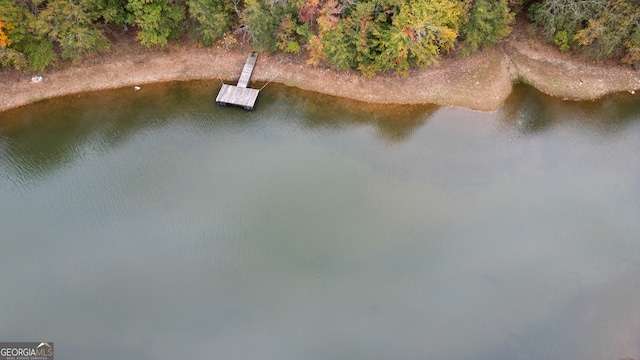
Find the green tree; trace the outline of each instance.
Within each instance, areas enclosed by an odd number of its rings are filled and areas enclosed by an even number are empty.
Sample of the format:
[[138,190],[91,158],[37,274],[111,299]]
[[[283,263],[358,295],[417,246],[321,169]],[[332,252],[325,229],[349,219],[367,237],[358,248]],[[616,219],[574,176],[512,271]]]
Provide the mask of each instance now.
[[543,28],[553,41],[562,50],[568,50],[571,46],[575,45],[574,37],[578,31],[580,31],[589,20],[599,17],[602,12],[606,7],[610,0],[591,0],[587,1],[579,0],[544,0],[534,3],[529,9],[529,16],[535,24]]
[[23,54],[13,49],[5,47],[0,47],[0,68],[7,67],[12,67],[17,70],[21,70],[26,68],[27,64],[26,60]]
[[275,31],[281,17],[285,15],[284,7],[274,2],[268,4],[260,0],[246,0],[244,12],[242,14],[242,20],[246,29],[251,37],[252,43],[255,48],[260,51],[275,51],[277,48],[277,39],[275,35]]
[[133,23],[138,26],[139,30],[136,38],[144,45],[148,47],[153,47],[157,46],[162,47],[167,45],[169,39],[178,37],[182,34],[183,28],[183,21],[185,18],[185,7],[177,1],[171,0],[129,0],[127,8],[133,15]]
[[96,12],[101,16],[105,23],[109,23],[121,28],[128,30],[128,25],[132,24],[134,20],[133,14],[127,9],[128,0],[92,0],[92,5]]
[[234,20],[232,12],[234,8],[233,3],[228,0],[188,0],[187,4],[190,18],[196,22],[196,30],[202,40],[206,45],[211,45],[217,39],[224,35],[230,28]]
[[330,63],[336,68],[345,70],[358,66],[355,61],[356,51],[356,47],[351,35],[352,31],[352,20],[348,18],[340,21],[328,31],[323,34],[322,40],[325,58]]
[[339,3],[335,1],[329,1],[322,6],[318,13],[316,22],[318,30],[317,34],[310,38],[308,46],[310,53],[309,63],[316,64],[321,60],[326,61],[338,69],[358,68],[366,74],[371,75],[378,71],[373,63],[379,52],[373,31],[374,26],[373,15],[375,11],[375,6],[373,2],[359,2],[350,9],[351,3]]
[[355,4],[349,3],[339,3],[335,0],[327,2],[317,20],[319,30],[317,35],[310,40],[311,62],[316,63],[320,60],[326,60],[338,69],[357,68],[368,76],[382,71],[395,70],[406,76],[412,65],[424,66],[433,63],[442,53],[450,50],[455,43],[462,17],[462,3],[456,0],[393,0],[360,2]]
[[511,30],[511,25],[515,19],[515,15],[510,9],[507,0],[474,0],[466,16],[465,22],[461,28],[461,32],[464,38],[463,45],[463,54],[468,55],[482,47],[494,45],[500,40],[510,34]]
[[5,29],[7,37],[5,47],[0,48],[0,67],[11,66],[22,69],[28,65],[31,68],[37,70],[43,70],[54,63],[57,59],[52,41],[44,35],[36,30],[34,26],[37,20],[37,15],[41,8],[37,7],[32,2],[17,2],[10,0],[0,0],[0,19],[3,19]]
[[355,63],[364,76],[370,77],[379,72],[394,68],[386,61],[380,61],[383,52],[382,41],[383,36],[389,33],[392,25],[392,19],[388,18],[387,14],[391,15],[398,10],[396,4],[390,3],[383,7],[373,2],[364,2],[362,3],[357,3],[351,15],[354,27],[352,32],[353,40],[355,44]]
[[76,60],[86,53],[106,51],[109,47],[109,42],[95,21],[101,17],[100,13],[91,8],[94,4],[89,1],[81,1],[73,2],[66,0],[50,0],[47,4],[46,8],[39,12],[39,15],[34,23],[34,30],[39,34],[60,45],[62,58],[72,59]]
[[275,34],[277,41],[277,48],[285,52],[296,53],[300,52],[302,45],[308,42],[310,37],[312,34],[308,23],[300,24],[292,13],[288,13],[281,18],[280,23],[275,30]]
[[638,51],[636,46],[634,46],[634,41],[638,41],[640,22],[640,5],[634,4],[628,0],[612,0],[599,17],[589,20],[586,27],[577,32],[575,39],[584,49],[587,54],[596,58],[607,58],[617,56],[630,55],[629,59],[633,57],[633,53]]
[[8,48],[12,43],[9,38],[9,34],[11,30],[15,28],[12,24],[6,24],[2,18],[0,18],[0,67],[13,67],[17,69],[21,69],[26,67],[26,60],[23,54],[13,49]]
[[395,63],[395,68],[405,75],[412,64],[422,66],[432,64],[443,53],[452,49],[457,38],[463,10],[462,5],[459,1],[447,0],[406,0],[400,4],[399,13],[394,17],[390,35],[386,38],[387,42],[382,44],[385,48],[386,59]]

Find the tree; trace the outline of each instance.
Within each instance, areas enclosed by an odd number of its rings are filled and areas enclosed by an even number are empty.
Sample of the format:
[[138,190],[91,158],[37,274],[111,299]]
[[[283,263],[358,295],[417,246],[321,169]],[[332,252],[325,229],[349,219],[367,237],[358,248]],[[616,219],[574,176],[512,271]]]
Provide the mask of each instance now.
[[8,34],[15,27],[10,24],[5,24],[4,20],[0,17],[0,67],[8,67],[10,66],[19,69],[26,67],[26,60],[23,54],[15,50],[7,47],[12,44]]
[[312,33],[309,27],[308,23],[300,24],[294,16],[293,14],[289,13],[281,18],[280,23],[275,30],[275,34],[277,41],[276,45],[278,49],[285,52],[296,53],[300,52],[302,44],[307,43]]
[[233,2],[226,0],[188,0],[187,4],[190,18],[196,22],[196,30],[205,44],[210,45],[217,39],[224,35],[229,29],[233,21],[232,11],[234,8]]
[[153,47],[157,46],[162,47],[167,45],[168,39],[179,37],[182,33],[182,23],[185,18],[185,7],[179,2],[172,0],[129,0],[127,8],[133,15],[133,23],[139,27],[137,38],[142,44],[148,47]]
[[275,31],[278,24],[283,13],[282,8],[278,9],[278,5],[274,3],[271,7],[259,0],[245,0],[245,8],[242,16],[242,20],[251,37],[253,46],[260,51],[266,50],[274,52],[277,48],[277,40],[275,36]]
[[639,50],[637,45],[640,34],[640,6],[632,4],[630,0],[612,0],[599,17],[593,19],[589,19],[588,24],[585,28],[577,32],[575,39],[584,49],[586,53],[596,58],[607,58],[615,56],[621,56],[627,51],[627,60],[631,60]]
[[11,44],[11,42],[8,38],[8,31],[9,31],[14,28],[14,26],[10,24],[5,24],[3,19],[1,17],[0,19],[0,48],[4,48]]
[[82,0],[74,2],[66,0],[50,0],[47,4],[46,8],[39,12],[39,15],[34,23],[34,27],[35,32],[43,36],[60,45],[62,58],[72,59],[76,60],[86,53],[106,51],[109,47],[109,42],[97,24],[96,20],[101,17],[100,13],[91,8],[93,4],[87,0]]
[[470,9],[466,15],[466,20],[461,29],[461,32],[464,37],[463,46],[463,54],[468,55],[482,47],[494,45],[500,40],[510,34],[511,30],[510,26],[513,22],[515,18],[515,14],[511,12],[507,0],[499,0],[495,1],[485,0],[474,0],[471,5]]
[[388,43],[383,44],[386,48],[386,53],[390,61],[396,62],[396,69],[406,74],[411,64],[415,63],[420,66],[431,65],[444,52],[451,50],[455,43],[462,18],[462,5],[459,1],[447,0],[407,0],[400,4],[399,13],[394,17],[391,32]]
[[351,17],[338,22],[330,29],[323,34],[322,41],[324,54],[324,58],[336,68],[344,70],[352,68],[358,65],[355,61],[356,53],[356,48],[352,34],[353,26]]
[[364,75],[370,76],[378,72],[394,69],[405,76],[412,65],[424,66],[431,64],[443,53],[452,49],[458,34],[462,13],[462,4],[457,0],[398,0],[366,1],[355,3],[340,3],[335,0],[328,0],[317,20],[318,34],[310,40],[311,63],[316,63],[320,60],[326,60],[338,69],[356,68],[362,71]]
[[582,29],[589,20],[599,17],[601,13],[606,7],[610,0],[591,0],[587,1],[579,0],[543,0],[532,5],[529,10],[529,15],[535,24],[542,27],[561,50],[565,51],[575,44],[574,37],[578,31]]
[[316,23],[318,31],[316,35],[312,36],[309,41],[308,47],[310,54],[309,63],[316,64],[322,60],[329,62],[334,68],[341,69],[358,68],[369,76],[377,71],[372,64],[378,52],[374,42],[368,41],[375,39],[372,33],[373,23],[373,15],[375,11],[375,6],[373,2],[360,2],[355,5],[349,2],[342,3],[333,0],[323,3],[317,15]]
[[54,51],[52,41],[44,35],[38,32],[34,27],[40,9],[30,2],[17,2],[10,0],[0,0],[0,17],[3,21],[5,25],[3,31],[7,36],[5,47],[0,48],[0,67],[11,66],[22,69],[28,65],[31,69],[42,70],[51,65],[56,61],[57,57]]
[[93,7],[99,14],[106,23],[114,24],[116,26],[128,30],[128,25],[133,24],[134,18],[132,13],[127,8],[128,0],[91,0],[93,3]]

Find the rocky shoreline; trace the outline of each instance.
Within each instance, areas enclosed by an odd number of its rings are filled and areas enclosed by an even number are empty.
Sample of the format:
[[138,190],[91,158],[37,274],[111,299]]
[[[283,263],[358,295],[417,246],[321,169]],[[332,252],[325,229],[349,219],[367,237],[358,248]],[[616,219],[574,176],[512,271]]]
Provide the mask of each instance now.
[[[592,100],[616,92],[640,93],[640,71],[627,66],[611,63],[596,63],[558,51],[548,45],[534,42],[516,34],[504,40],[499,46],[464,57],[446,56],[436,65],[429,68],[413,70],[407,78],[388,73],[365,79],[356,71],[337,71],[324,67],[306,65],[304,55],[274,54],[261,54],[253,74],[252,81],[265,83],[271,81],[298,88],[373,103],[406,104],[432,104],[467,108],[472,110],[491,111],[499,109],[510,94],[515,83],[524,82],[547,94],[569,100]],[[116,52],[90,57],[75,64],[70,63],[45,72],[23,73],[7,69],[0,71],[0,111],[26,105],[43,99],[83,92],[140,85],[158,82],[213,79],[236,80],[243,65],[248,50],[227,51],[219,48],[184,47],[171,50]],[[38,84],[31,81],[32,76],[41,76],[44,80]]]

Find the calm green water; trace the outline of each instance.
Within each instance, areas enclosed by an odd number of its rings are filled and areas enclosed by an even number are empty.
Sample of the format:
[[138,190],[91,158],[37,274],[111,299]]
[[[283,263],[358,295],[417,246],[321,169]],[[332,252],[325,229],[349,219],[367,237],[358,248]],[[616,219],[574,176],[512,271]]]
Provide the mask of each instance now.
[[371,106],[269,85],[252,112],[215,106],[213,99],[219,83],[197,82],[118,90],[52,100],[0,114],[0,341],[54,341],[57,360],[114,359],[392,359],[497,360],[504,359],[615,360],[640,357],[640,97],[614,96],[595,103],[569,103],[547,97],[527,87],[520,87],[501,111],[489,114],[450,108]]

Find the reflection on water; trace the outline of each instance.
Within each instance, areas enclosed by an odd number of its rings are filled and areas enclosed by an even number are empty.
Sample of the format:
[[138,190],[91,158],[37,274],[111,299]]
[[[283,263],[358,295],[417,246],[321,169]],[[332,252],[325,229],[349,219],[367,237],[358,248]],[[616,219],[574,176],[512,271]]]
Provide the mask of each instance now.
[[[304,92],[304,98],[300,97],[300,90],[279,85],[274,85],[271,89],[275,92],[262,101],[270,105],[280,104],[278,110],[298,114],[304,122],[301,127],[316,129],[337,129],[355,125],[371,125],[375,127],[380,138],[390,142],[399,142],[409,139],[414,130],[424,125],[430,116],[437,111],[438,106],[432,105],[426,105],[408,106],[371,104],[309,92]],[[290,109],[291,103],[282,100],[298,97],[299,101]]]
[[638,98],[620,94],[597,102],[572,103],[550,98],[527,87],[519,87],[502,110],[491,114],[431,106],[374,106],[270,85],[262,92],[254,112],[215,106],[213,99],[219,83],[191,82],[103,92],[52,100],[0,114],[0,340],[54,340],[58,359],[272,358],[277,359],[605,359],[640,358],[640,111]]
[[640,103],[637,96],[626,93],[615,94],[596,101],[565,101],[559,98],[546,95],[529,86],[519,85],[514,88],[514,92],[507,100],[498,113],[504,125],[509,128],[514,126],[524,133],[543,131],[550,127],[565,123],[571,123],[578,127],[584,127],[589,126],[604,132],[610,132],[623,129],[626,124],[636,121],[640,112]]
[[[0,113],[0,139],[3,145],[1,161],[12,170],[20,181],[28,181],[29,177],[38,177],[43,172],[50,171],[71,161],[86,147],[105,150],[119,146],[131,136],[149,129],[170,126],[175,117],[191,117],[180,121],[201,131],[216,131],[220,128],[234,128],[249,126],[261,119],[254,114],[241,112],[237,109],[220,109],[211,102],[211,97],[220,87],[210,82],[179,82],[169,86],[162,84],[145,85],[142,91],[132,93],[131,88],[96,92],[47,100],[25,107]],[[300,127],[306,129],[338,130],[345,127],[357,125],[370,125],[376,128],[380,138],[393,142],[407,140],[416,128],[420,127],[438,107],[432,105],[412,106],[374,105],[304,92],[305,97],[299,96],[301,91],[272,83],[268,92],[264,92],[260,99],[261,106],[286,115],[293,114],[301,117],[295,120]],[[236,111],[235,117],[217,117],[221,111]],[[292,97],[298,98],[296,102],[282,100]]]
[[[147,85],[133,96],[130,88],[63,97],[40,102],[30,106],[0,113],[0,134],[5,144],[2,160],[22,182],[73,161],[77,157],[81,157],[87,148],[107,151],[112,148],[120,146],[131,137],[147,129],[168,126],[177,113],[206,113],[213,109],[210,98],[211,85],[202,83],[177,83],[172,86],[160,85]],[[185,98],[190,99],[188,103],[183,102]]]

